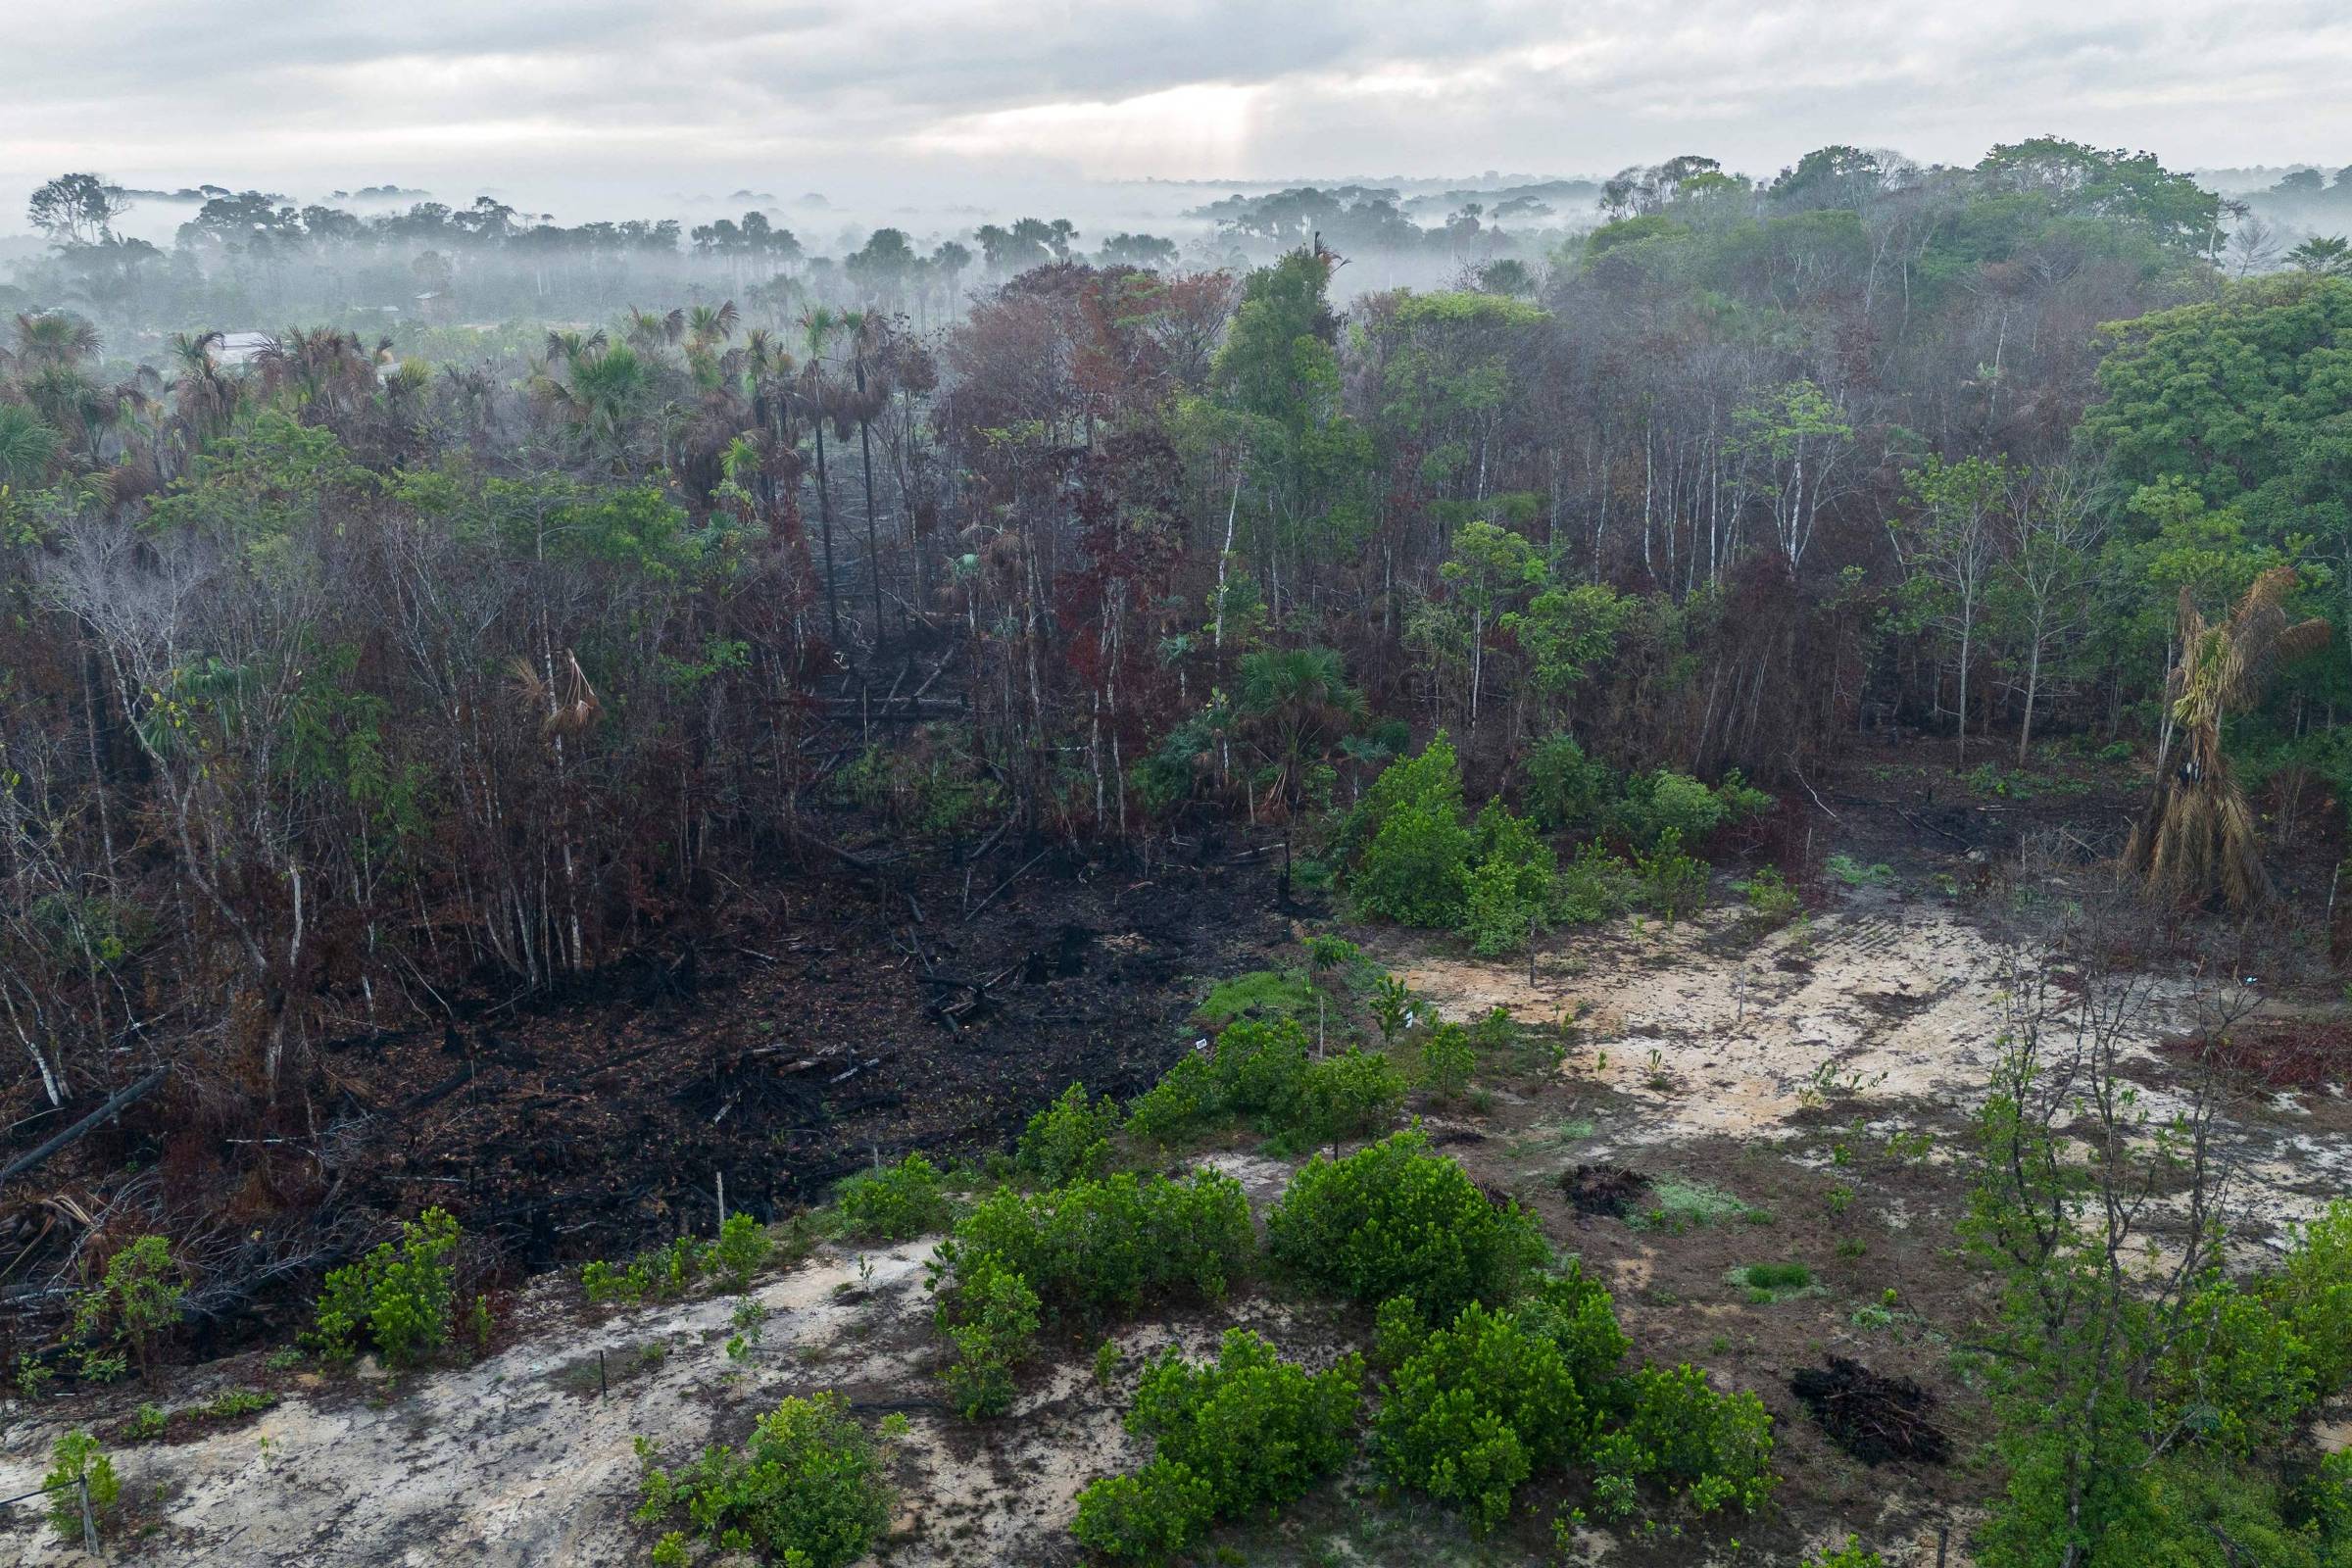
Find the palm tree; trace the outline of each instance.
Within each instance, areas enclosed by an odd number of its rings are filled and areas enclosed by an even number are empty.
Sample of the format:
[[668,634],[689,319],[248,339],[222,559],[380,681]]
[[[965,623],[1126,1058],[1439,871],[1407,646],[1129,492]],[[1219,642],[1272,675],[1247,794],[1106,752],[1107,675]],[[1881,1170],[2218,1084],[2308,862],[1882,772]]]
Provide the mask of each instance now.
[[618,462],[626,457],[631,428],[651,380],[646,365],[631,348],[624,346],[572,360],[566,368],[567,380],[543,371],[530,380],[531,396],[559,413],[580,432],[589,452],[603,462]]
[[729,340],[739,320],[737,308],[731,299],[716,307],[698,305],[693,307],[686,318],[688,342],[692,348],[707,350],[714,343]]
[[212,351],[223,338],[218,329],[195,334],[176,333],[169,346],[169,356],[179,371],[169,384],[175,412],[201,442],[231,424],[239,399],[239,383],[220,374]]
[[630,309],[624,336],[627,345],[642,354],[657,355],[664,348],[677,342],[685,331],[685,316],[683,311],[674,309],[663,315]]
[[800,318],[808,353],[801,375],[800,394],[814,430],[821,543],[831,642],[839,650],[841,640],[824,437],[824,424],[833,390],[824,373],[824,351],[841,324],[829,308],[818,307]]
[[0,486],[31,486],[44,478],[62,444],[62,436],[32,409],[23,404],[0,403]]
[[63,311],[37,314],[20,313],[16,318],[17,355],[25,367],[70,366],[98,352],[102,340],[95,324],[83,318]]
[[2180,656],[2166,690],[2184,756],[2169,772],[2160,760],[2155,796],[2127,847],[2125,864],[2157,897],[2183,906],[2207,904],[2218,895],[2233,912],[2266,901],[2270,892],[2252,813],[2221,749],[2224,719],[2259,700],[2277,664],[2326,646],[2330,628],[2320,617],[2290,624],[2281,605],[2296,583],[2295,568],[2281,565],[2259,575],[2228,621],[2209,626],[2184,586],[2178,606]]
[[1237,708],[1258,733],[1258,745],[1277,772],[1268,800],[1296,807],[1308,764],[1320,760],[1365,710],[1361,692],[1347,682],[1344,656],[1331,648],[1307,647],[1250,653],[1240,661]]

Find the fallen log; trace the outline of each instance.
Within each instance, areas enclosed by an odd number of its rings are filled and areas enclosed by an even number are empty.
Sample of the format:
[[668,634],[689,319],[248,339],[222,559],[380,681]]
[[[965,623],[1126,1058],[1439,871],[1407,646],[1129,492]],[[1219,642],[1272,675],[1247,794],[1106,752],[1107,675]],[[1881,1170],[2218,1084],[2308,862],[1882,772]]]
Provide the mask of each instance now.
[[143,1098],[163,1083],[169,1074],[168,1069],[159,1067],[116,1093],[84,1118],[46,1141],[0,1171],[0,1184],[35,1169],[56,1153],[78,1141],[103,1121]]

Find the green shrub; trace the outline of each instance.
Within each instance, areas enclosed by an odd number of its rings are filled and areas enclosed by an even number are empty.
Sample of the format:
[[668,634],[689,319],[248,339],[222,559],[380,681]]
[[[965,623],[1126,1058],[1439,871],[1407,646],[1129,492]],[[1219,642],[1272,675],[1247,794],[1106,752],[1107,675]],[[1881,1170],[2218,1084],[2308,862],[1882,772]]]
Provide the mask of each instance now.
[[2188,1299],[2163,1364],[2168,1401],[2180,1410],[2185,1427],[2204,1441],[2243,1455],[2274,1447],[2324,1391],[2316,1381],[2307,1346],[2294,1332],[2290,1319],[2271,1303],[2224,1279],[2209,1281]]
[[1301,1026],[1289,1018],[1238,1021],[1221,1032],[1209,1056],[1188,1055],[1129,1106],[1129,1130],[1163,1147],[1174,1145],[1231,1117],[1246,1116],[1263,1131],[1318,1144],[1363,1135],[1387,1124],[1402,1102],[1404,1085],[1392,1062],[1354,1048],[1318,1061],[1310,1058],[1310,1040]]
[[622,1302],[633,1304],[682,1296],[702,1272],[705,1249],[695,1238],[681,1236],[661,1248],[648,1250],[620,1269],[602,1259],[587,1262],[582,1269],[582,1291],[590,1303]]
[[1705,863],[1682,852],[1683,837],[1679,829],[1667,828],[1658,835],[1654,849],[1637,856],[1637,868],[1647,903],[1670,924],[1698,908],[1703,902],[1709,873]]
[[362,1261],[328,1273],[308,1341],[325,1359],[345,1360],[356,1354],[361,1335],[367,1335],[389,1366],[410,1366],[449,1342],[454,1293],[454,1266],[450,1258],[461,1237],[456,1220],[437,1206],[403,1225],[400,1240],[381,1244]]
[[1475,1534],[1485,1534],[1505,1520],[1516,1489],[1538,1470],[1578,1456],[1590,1435],[1591,1411],[1557,1345],[1542,1333],[1530,1333],[1511,1311],[1493,1312],[1472,1301],[1449,1326],[1430,1333],[1420,1349],[1399,1364],[1375,1420],[1375,1447],[1382,1470],[1394,1480],[1464,1511]]
[[1454,1161],[1431,1152],[1426,1135],[1416,1130],[1397,1133],[1337,1161],[1319,1155],[1300,1170],[1267,1221],[1272,1254],[1301,1279],[1368,1303],[1410,1296],[1434,1321],[1446,1321],[1470,1300],[1508,1301],[1548,1254],[1535,1222],[1514,1203],[1494,1207]]
[[1656,1484],[1681,1496],[1700,1515],[1727,1508],[1749,1512],[1762,1504],[1779,1481],[1770,1468],[1774,1446],[1771,1419],[1754,1393],[1718,1394],[1700,1371],[1685,1363],[1670,1370],[1646,1365],[1630,1377],[1618,1396],[1622,1419],[1593,1445],[1593,1459],[1604,1486],[1599,1494],[1623,1501],[1637,1483]]
[[1460,923],[1474,837],[1462,822],[1462,784],[1454,750],[1442,731],[1418,756],[1394,761],[1376,780],[1342,830],[1342,845],[1357,855],[1348,887],[1358,908],[1366,914],[1412,926],[1449,930]]
[[1849,886],[1877,885],[1891,881],[1894,874],[1890,866],[1884,863],[1865,864],[1842,853],[1829,855],[1825,862],[1825,869],[1829,875]]
[[1555,735],[1539,742],[1526,758],[1524,798],[1532,816],[1546,831],[1592,832],[1602,824],[1607,807],[1619,790],[1611,769],[1587,758],[1579,745],[1568,735]]
[[81,1493],[85,1484],[92,1515],[101,1522],[112,1513],[121,1498],[122,1483],[108,1455],[88,1431],[74,1430],[60,1436],[52,1446],[51,1467],[41,1482],[48,1494],[49,1519],[54,1530],[63,1538],[77,1543],[82,1537]]
[[1054,1103],[1032,1116],[1017,1148],[1016,1164],[1049,1185],[1101,1174],[1109,1157],[1110,1140],[1117,1133],[1121,1119],[1118,1104],[1108,1095],[1092,1102],[1083,1086],[1073,1082]]
[[1372,1364],[1391,1371],[1418,1352],[1427,1345],[1430,1327],[1417,1301],[1405,1295],[1383,1300],[1376,1309],[1372,1352]]
[[1222,1093],[1210,1058],[1198,1053],[1187,1053],[1149,1091],[1128,1102],[1126,1123],[1130,1134],[1165,1148],[1184,1142],[1216,1123],[1222,1117]]
[[966,1419],[1002,1414],[1013,1398],[1013,1370],[1030,1355],[1039,1324],[1039,1298],[1024,1279],[992,1256],[983,1256],[973,1265],[951,1298],[941,1302],[936,1313],[938,1325],[956,1347],[957,1358],[945,1375],[952,1396]]
[[1226,1027],[1217,1037],[1211,1058],[1222,1109],[1229,1114],[1255,1116],[1270,1127],[1288,1120],[1295,1107],[1298,1083],[1305,1070],[1311,1049],[1311,1039],[1299,1023],[1287,1017],[1268,1021],[1243,1020]]
[[1586,844],[1554,880],[1550,918],[1564,924],[1592,924],[1623,912],[1632,904],[1638,885],[1633,868],[1598,841]]
[[1421,1042],[1421,1082],[1426,1089],[1446,1100],[1457,1099],[1466,1091],[1477,1062],[1476,1051],[1468,1031],[1455,1022],[1439,1022],[1427,1032]]
[[1364,1369],[1361,1357],[1351,1353],[1319,1375],[1279,1358],[1271,1345],[1253,1333],[1235,1327],[1224,1334],[1216,1362],[1195,1366],[1171,1348],[1145,1369],[1127,1424],[1130,1433],[1154,1440],[1157,1459],[1172,1460],[1208,1484],[1213,1514],[1221,1519],[1279,1509],[1304,1494],[1318,1479],[1343,1463],[1351,1452]]
[[937,1250],[931,1265],[934,1283],[958,1291],[983,1259],[993,1258],[1028,1283],[1048,1315],[1076,1314],[1093,1320],[1132,1311],[1144,1304],[1187,1296],[1221,1298],[1231,1280],[1245,1270],[1255,1248],[1248,1201],[1237,1180],[1218,1172],[1200,1169],[1181,1182],[1122,1174],[1027,1195],[1004,1189],[978,1203]]
[[1772,796],[1748,786],[1737,771],[1729,773],[1714,790],[1689,775],[1666,769],[1631,781],[1615,814],[1624,837],[1637,844],[1651,844],[1670,831],[1686,843],[1699,841],[1719,827],[1769,811],[1774,803]]
[[1134,1475],[1108,1477],[1091,1484],[1080,1493],[1073,1533],[1080,1543],[1109,1558],[1154,1565],[1165,1563],[1194,1544],[1214,1521],[1213,1494],[1207,1483],[1174,1461],[1154,1460]]
[[134,1413],[129,1429],[129,1436],[133,1442],[153,1441],[164,1436],[169,1427],[169,1417],[163,1406],[151,1402],[141,1404]]
[[1315,1144],[1335,1144],[1346,1139],[1368,1136],[1392,1123],[1406,1095],[1403,1076],[1386,1056],[1350,1048],[1346,1052],[1308,1064],[1299,1079],[1293,1113],[1287,1120],[1285,1130]]
[[143,1371],[148,1367],[156,1342],[177,1325],[186,1289],[185,1274],[172,1254],[169,1240],[159,1235],[142,1236],[113,1255],[99,1285],[75,1299],[72,1336],[82,1345],[85,1361],[101,1339],[128,1346]]
[[920,1152],[910,1152],[894,1165],[862,1173],[843,1182],[835,1201],[844,1233],[857,1239],[899,1242],[945,1228],[951,1213],[942,1173]]
[[645,1470],[637,1520],[651,1524],[684,1514],[697,1533],[720,1546],[754,1551],[796,1568],[844,1568],[864,1556],[889,1523],[895,1497],[883,1475],[884,1456],[872,1436],[851,1416],[841,1396],[827,1391],[810,1397],[790,1396],[760,1421],[740,1451],[716,1444],[673,1471],[654,1464],[652,1444],[640,1437],[636,1446]]
[[1535,937],[1556,900],[1556,865],[1548,847],[1541,846],[1541,858],[1521,860],[1496,853],[1476,861],[1466,873],[1462,919],[1457,932],[1480,956],[1500,956],[1524,951]]
[[1772,1292],[1804,1290],[1812,1285],[1812,1276],[1808,1266],[1797,1262],[1772,1262],[1746,1266],[1740,1274],[1741,1282],[1751,1289]]
[[1617,1320],[1612,1299],[1604,1286],[1587,1276],[1580,1259],[1570,1259],[1560,1273],[1544,1276],[1513,1307],[1527,1329],[1544,1336],[1558,1348],[1576,1386],[1592,1399],[1609,1383],[1630,1343]]
[[1734,886],[1745,899],[1751,915],[1764,922],[1777,924],[1791,918],[1800,906],[1796,893],[1777,867],[1763,867]]
[[1392,975],[1382,974],[1374,982],[1370,1004],[1385,1043],[1393,1043],[1396,1035],[1409,1025],[1415,1012],[1414,999],[1405,982]]
[[750,1214],[738,1211],[722,1221],[717,1237],[709,1246],[705,1260],[719,1274],[728,1291],[740,1293],[747,1289],[752,1279],[773,1253],[773,1244],[764,1227]]
[[2352,1199],[2332,1200],[2325,1214],[2300,1230],[2279,1269],[2265,1282],[2261,1295],[2297,1340],[2316,1390],[2328,1395],[2352,1384]]
[[1849,1538],[1843,1546],[1833,1552],[1825,1552],[1818,1555],[1808,1554],[1800,1568],[1884,1568],[1884,1560],[1877,1551],[1865,1548],[1857,1538]]

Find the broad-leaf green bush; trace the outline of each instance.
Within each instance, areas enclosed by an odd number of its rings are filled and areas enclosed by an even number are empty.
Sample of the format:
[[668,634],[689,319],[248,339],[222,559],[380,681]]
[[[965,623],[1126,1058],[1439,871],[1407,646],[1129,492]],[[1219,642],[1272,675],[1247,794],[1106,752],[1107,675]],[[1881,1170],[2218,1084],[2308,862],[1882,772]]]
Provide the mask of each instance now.
[[695,1533],[725,1549],[748,1549],[792,1568],[845,1568],[865,1555],[888,1525],[895,1498],[884,1475],[884,1452],[871,1434],[852,1417],[841,1395],[827,1391],[808,1397],[789,1396],[759,1423],[739,1451],[717,1444],[674,1470],[658,1466],[649,1440],[637,1439],[637,1451],[645,1467],[637,1518],[648,1524],[685,1515]]
[[1301,1280],[1372,1304],[1399,1296],[1411,1296],[1433,1321],[1446,1321],[1469,1301],[1508,1302],[1549,1253],[1534,1222],[1515,1202],[1498,1207],[1489,1201],[1455,1161],[1432,1152],[1426,1135],[1416,1130],[1396,1133],[1336,1161],[1319,1155],[1302,1167],[1268,1219],[1269,1247],[1275,1258]]
[[356,1354],[363,1336],[373,1344],[388,1365],[409,1367],[447,1344],[451,1330],[455,1268],[451,1256],[461,1237],[457,1221],[444,1210],[434,1206],[403,1226],[401,1238],[381,1244],[363,1260],[328,1273],[308,1340],[317,1351],[329,1360],[345,1360]]
[[1457,1022],[1438,1022],[1424,1034],[1420,1043],[1421,1067],[1420,1078],[1423,1086],[1443,1099],[1456,1099],[1466,1091],[1477,1063],[1477,1052],[1469,1031]]
[[1606,809],[1618,792],[1616,777],[1606,765],[1589,759],[1575,740],[1564,734],[1547,737],[1530,751],[1524,762],[1524,801],[1535,821],[1546,831],[1585,834],[1598,829],[1604,822]]
[[1138,1474],[1099,1479],[1080,1493],[1075,1533],[1082,1542],[1112,1557],[1158,1561],[1193,1548],[1214,1520],[1279,1510],[1347,1459],[1351,1452],[1364,1367],[1352,1353],[1319,1375],[1279,1358],[1270,1343],[1237,1327],[1226,1331],[1216,1362],[1197,1366],[1172,1348],[1145,1369],[1126,1424],[1130,1433],[1154,1440],[1155,1455]]
[[121,1499],[122,1482],[109,1457],[89,1431],[74,1430],[60,1436],[52,1446],[51,1467],[41,1482],[48,1491],[48,1515],[53,1528],[61,1538],[77,1543],[82,1539],[81,1493],[85,1485],[92,1514],[99,1522],[111,1515]]
[[1272,1345],[1246,1329],[1228,1329],[1215,1362],[1197,1366],[1171,1348],[1145,1369],[1127,1425],[1131,1433],[1155,1440],[1157,1457],[1178,1461],[1209,1484],[1217,1517],[1282,1508],[1346,1460],[1351,1451],[1364,1369],[1362,1357],[1351,1353],[1318,1375],[1278,1357]]
[[1173,1147],[1213,1126],[1223,1115],[1223,1093],[1214,1067],[1208,1055],[1190,1052],[1179,1059],[1152,1089],[1130,1101],[1127,1109],[1127,1130],[1134,1136],[1164,1148]]
[[1344,824],[1340,837],[1342,851],[1354,855],[1348,888],[1358,907],[1367,914],[1414,926],[1450,929],[1460,921],[1474,838],[1463,822],[1462,784],[1455,751],[1442,731],[1415,757],[1400,759],[1385,769]]
[[1645,1365],[1630,1377],[1618,1394],[1619,1417],[1593,1446],[1592,1455],[1600,1480],[1596,1494],[1626,1500],[1637,1483],[1660,1486],[1679,1496],[1700,1515],[1726,1508],[1750,1512],[1764,1502],[1779,1480],[1770,1467],[1774,1446],[1769,1415],[1753,1393],[1718,1394],[1699,1370],[1685,1364],[1668,1369]]
[[716,1273],[727,1288],[740,1293],[773,1253],[774,1245],[765,1228],[750,1214],[739,1211],[723,1220],[718,1236],[707,1242],[684,1235],[662,1247],[645,1250],[623,1267],[599,1259],[584,1264],[581,1273],[582,1292],[590,1303],[619,1302],[629,1304],[681,1298],[706,1274]]
[[1012,1402],[1014,1370],[1031,1354],[1039,1322],[1039,1298],[1024,1279],[994,1256],[983,1256],[973,1265],[955,1292],[936,1308],[937,1324],[956,1348],[956,1361],[944,1374],[953,1397],[966,1419],[1002,1414]]
[[943,1175],[921,1152],[910,1152],[894,1165],[862,1173],[842,1182],[835,1203],[844,1233],[857,1239],[899,1242],[944,1228],[951,1214]]
[[1052,1105],[1032,1115],[1017,1148],[1016,1164],[1049,1185],[1101,1174],[1108,1160],[1111,1141],[1119,1129],[1121,1117],[1117,1102],[1107,1096],[1092,1101],[1083,1086],[1073,1082]]
[[1374,1424],[1375,1446],[1380,1466],[1392,1479],[1464,1511],[1475,1533],[1488,1533],[1506,1519],[1516,1491],[1535,1471],[1576,1458],[1589,1441],[1592,1413],[1556,1343],[1541,1332],[1532,1332],[1510,1311],[1493,1311],[1473,1301],[1446,1328],[1437,1329],[1397,1367]]
[[1003,1189],[977,1204],[937,1250],[931,1265],[934,1286],[958,1292],[984,1259],[992,1258],[1026,1281],[1048,1316],[1074,1315],[1093,1320],[1133,1311],[1144,1304],[1182,1298],[1221,1299],[1231,1281],[1246,1271],[1255,1248],[1248,1201],[1238,1181],[1219,1172],[1199,1169],[1182,1181],[1121,1174],[1030,1194]]
[[1079,1495],[1073,1533],[1081,1544],[1111,1559],[1152,1565],[1164,1564],[1194,1544],[1214,1519],[1213,1493],[1206,1482],[1173,1460],[1154,1460],[1133,1475],[1107,1477],[1089,1485]]
[[99,1285],[75,1298],[73,1337],[83,1346],[85,1361],[94,1346],[107,1341],[127,1346],[143,1370],[148,1366],[155,1343],[178,1324],[186,1288],[186,1277],[163,1235],[141,1236],[111,1258]]

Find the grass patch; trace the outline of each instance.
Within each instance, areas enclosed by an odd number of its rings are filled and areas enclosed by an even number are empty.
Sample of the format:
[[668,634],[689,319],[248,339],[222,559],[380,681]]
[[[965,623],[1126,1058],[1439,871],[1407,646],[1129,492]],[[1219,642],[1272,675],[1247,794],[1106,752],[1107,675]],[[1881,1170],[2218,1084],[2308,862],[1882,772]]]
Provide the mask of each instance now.
[[1763,1305],[1821,1293],[1810,1268],[1801,1262],[1782,1261],[1747,1265],[1732,1269],[1726,1278],[1740,1290],[1751,1304]]
[[1504,1146],[1506,1154],[1515,1159],[1563,1153],[1574,1146],[1590,1140],[1596,1134],[1596,1124],[1592,1118],[1570,1117],[1556,1121],[1536,1124],[1523,1133],[1507,1141]]
[[1627,1222],[1638,1230],[1679,1233],[1684,1230],[1748,1216],[1751,1211],[1737,1197],[1719,1188],[1669,1174],[1652,1178],[1649,1206]]
[[1892,880],[1894,875],[1892,868],[1884,862],[1865,864],[1842,853],[1828,856],[1824,868],[1828,874],[1845,885],[1855,887],[1881,885]]
[[1316,992],[1303,968],[1250,971],[1214,985],[1194,1012],[1197,1023],[1215,1032],[1245,1015],[1268,1018],[1288,1017],[1310,1023],[1316,1015]]

